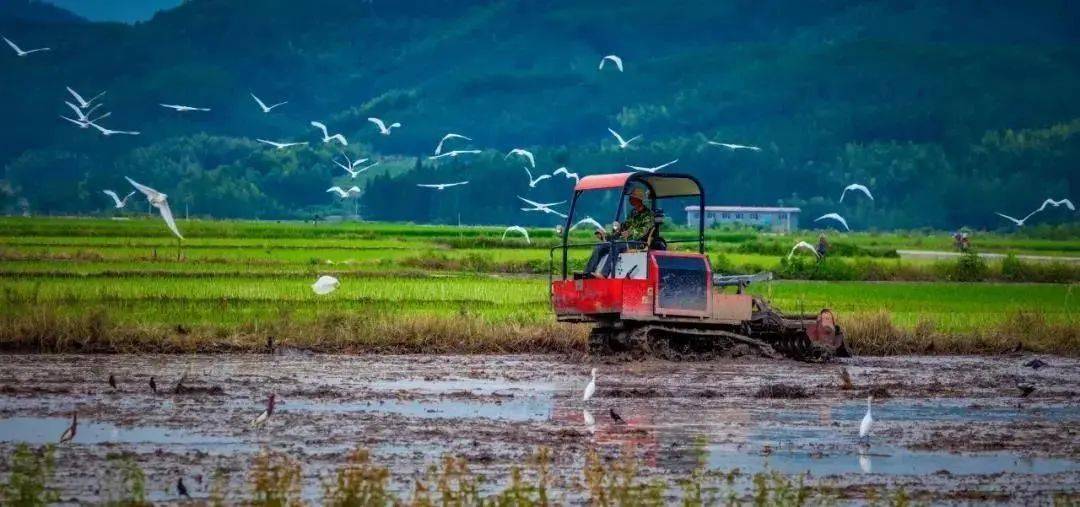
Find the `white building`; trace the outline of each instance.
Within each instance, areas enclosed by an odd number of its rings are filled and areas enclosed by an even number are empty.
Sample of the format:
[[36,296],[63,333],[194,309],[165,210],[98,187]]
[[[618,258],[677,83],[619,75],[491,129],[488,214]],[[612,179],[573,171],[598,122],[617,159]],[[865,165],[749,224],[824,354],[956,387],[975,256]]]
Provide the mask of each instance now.
[[[735,206],[705,206],[705,227],[711,227],[717,224],[741,224],[765,228],[775,232],[790,232],[798,229],[798,216],[801,210],[797,208],[787,207],[757,207]],[[686,206],[688,226],[695,227],[699,222],[700,206]]]

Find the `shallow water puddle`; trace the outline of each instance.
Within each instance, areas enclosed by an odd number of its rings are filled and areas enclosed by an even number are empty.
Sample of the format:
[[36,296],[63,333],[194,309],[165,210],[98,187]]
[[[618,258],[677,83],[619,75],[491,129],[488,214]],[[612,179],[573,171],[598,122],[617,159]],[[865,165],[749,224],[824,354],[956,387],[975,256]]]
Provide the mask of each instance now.
[[[207,436],[176,429],[145,426],[126,428],[107,423],[79,419],[74,444],[141,443],[183,445],[215,445],[241,443],[237,439]],[[56,443],[61,435],[70,426],[70,420],[66,418],[44,417],[13,417],[0,420],[0,441],[36,444]]]
[[410,378],[408,379],[375,381],[364,384],[367,388],[378,391],[412,391],[430,393],[466,392],[476,395],[481,395],[549,392],[553,392],[560,389],[555,383],[517,382],[502,380],[476,379],[467,379],[427,380]]
[[481,418],[509,421],[544,421],[551,417],[553,403],[550,398],[531,397],[509,399],[497,402],[485,402],[458,400],[389,400],[359,403],[335,403],[289,402],[282,410],[290,410],[320,412],[355,412],[393,414],[409,417],[425,419],[448,419]]

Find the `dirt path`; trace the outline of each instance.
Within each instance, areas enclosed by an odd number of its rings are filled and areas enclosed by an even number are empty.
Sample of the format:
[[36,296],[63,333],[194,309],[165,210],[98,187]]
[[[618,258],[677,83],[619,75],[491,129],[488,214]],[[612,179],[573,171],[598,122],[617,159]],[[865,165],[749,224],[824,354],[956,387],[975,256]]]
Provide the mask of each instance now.
[[[55,443],[73,409],[79,411],[80,427],[74,442],[58,448],[58,479],[63,498],[87,502],[107,498],[107,454],[130,451],[146,472],[152,501],[175,501],[174,481],[182,475],[196,498],[208,495],[208,479],[217,467],[232,469],[234,489],[242,490],[250,458],[264,446],[285,451],[304,463],[305,495],[318,499],[320,481],[344,462],[344,453],[360,444],[372,450],[376,462],[392,467],[398,489],[409,490],[412,475],[446,452],[468,458],[475,469],[497,484],[539,446],[551,447],[561,492],[572,500],[586,450],[594,448],[607,455],[632,443],[653,476],[685,477],[700,459],[716,470],[810,472],[809,484],[836,486],[844,497],[862,498],[866,487],[900,486],[929,500],[976,498],[1019,502],[1048,501],[1055,491],[1075,489],[1080,479],[1080,360],[1044,356],[1050,365],[1036,371],[1020,366],[1031,357],[981,358],[968,357],[860,358],[845,361],[856,389],[839,390],[838,366],[754,359],[700,363],[643,362],[600,364],[597,397],[585,404],[580,396],[591,365],[551,356],[143,356],[13,355],[0,358],[0,456],[10,456],[16,442]],[[871,452],[858,453],[855,437],[870,388],[878,390]],[[280,404],[265,431],[251,431],[249,421],[261,412],[268,393],[277,393]],[[761,387],[778,384],[803,387],[805,399],[756,398]],[[187,387],[203,390],[172,395],[173,384],[188,370]],[[1021,399],[1015,378],[1037,387],[1029,397]],[[613,408],[628,422],[617,425],[608,415]],[[161,394],[151,394],[147,382],[153,374]],[[106,384],[110,373],[120,382],[116,392]],[[586,409],[596,424],[584,423]]]

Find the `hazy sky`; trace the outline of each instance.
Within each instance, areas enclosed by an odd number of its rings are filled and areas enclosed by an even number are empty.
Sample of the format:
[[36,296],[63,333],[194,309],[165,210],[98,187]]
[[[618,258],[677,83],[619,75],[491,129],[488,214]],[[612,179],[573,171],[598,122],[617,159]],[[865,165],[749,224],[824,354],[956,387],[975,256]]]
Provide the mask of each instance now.
[[55,4],[91,21],[116,21],[130,23],[148,20],[159,10],[171,8],[181,4],[184,0],[43,0],[49,3]]

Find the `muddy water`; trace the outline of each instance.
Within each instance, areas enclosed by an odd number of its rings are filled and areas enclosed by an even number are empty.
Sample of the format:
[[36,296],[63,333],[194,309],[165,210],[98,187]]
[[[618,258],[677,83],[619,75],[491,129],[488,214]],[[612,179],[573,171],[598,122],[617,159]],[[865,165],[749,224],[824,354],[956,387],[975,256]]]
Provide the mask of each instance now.
[[[59,446],[57,478],[63,498],[90,501],[108,498],[108,455],[128,451],[146,472],[152,500],[175,501],[175,480],[182,475],[195,497],[208,495],[209,479],[217,468],[233,470],[232,487],[241,491],[250,457],[266,447],[284,451],[304,463],[305,495],[318,499],[321,483],[356,445],[371,449],[376,461],[394,469],[397,489],[408,490],[412,476],[445,453],[466,457],[492,483],[498,483],[539,446],[552,447],[559,488],[573,501],[585,452],[593,447],[606,455],[633,449],[654,476],[683,477],[701,464],[715,470],[807,472],[808,483],[837,487],[844,497],[860,500],[869,487],[898,487],[929,500],[1049,501],[1056,491],[1077,491],[1080,475],[1080,360],[1044,356],[1049,365],[1036,371],[1022,366],[1030,357],[982,358],[857,358],[842,362],[854,378],[854,390],[839,389],[839,365],[817,365],[756,359],[695,363],[645,362],[588,364],[550,356],[3,356],[0,374],[0,455],[9,456],[16,442],[54,443],[76,410],[80,422],[74,442]],[[867,445],[858,442],[857,433],[870,389],[877,395],[872,410],[877,422]],[[776,384],[801,386],[805,399],[756,398],[759,388]],[[265,429],[253,430],[249,424],[273,391],[279,402]],[[599,368],[597,395],[587,403],[580,399],[591,366]],[[1037,388],[1029,397],[1021,397],[1016,380]],[[173,394],[174,383],[185,374],[186,394]],[[154,375],[160,393],[152,393],[147,382]],[[110,373],[118,379],[118,390],[106,384]],[[612,409],[626,422],[612,421]]]

